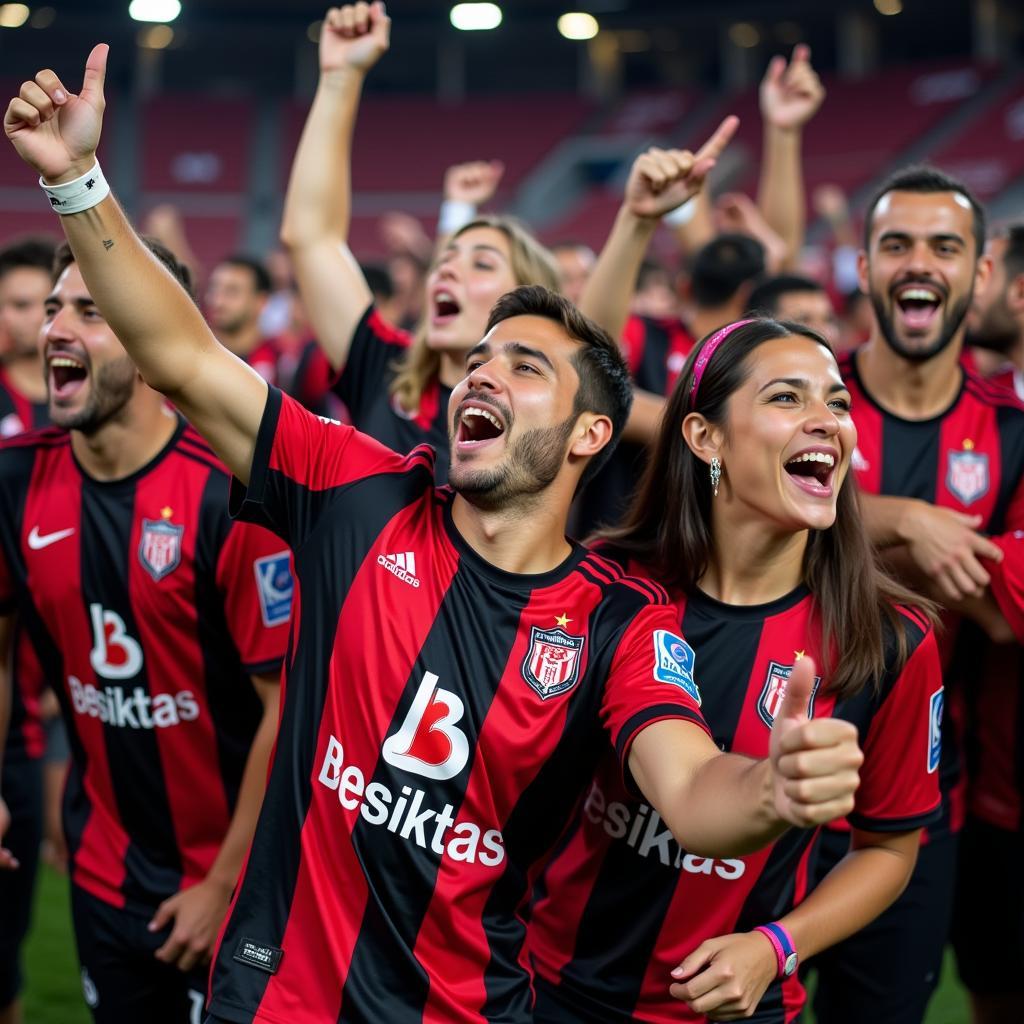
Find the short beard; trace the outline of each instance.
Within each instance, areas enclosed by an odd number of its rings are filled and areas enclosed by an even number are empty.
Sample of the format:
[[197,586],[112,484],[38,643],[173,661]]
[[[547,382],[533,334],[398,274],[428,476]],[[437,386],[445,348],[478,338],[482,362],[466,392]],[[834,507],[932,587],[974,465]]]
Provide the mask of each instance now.
[[988,309],[974,331],[968,330],[966,337],[967,344],[1006,356],[1015,350],[1022,339],[1020,329],[1007,307],[1005,294],[1002,294]]
[[910,362],[923,363],[935,357],[949,346],[963,323],[971,303],[973,293],[969,293],[958,303],[950,308],[943,320],[942,328],[938,337],[930,346],[920,349],[909,348],[902,340],[897,337],[892,316],[887,313],[879,295],[871,291],[870,298],[880,330],[889,347],[900,356]]
[[93,434],[119,415],[133,396],[137,380],[137,370],[133,362],[126,356],[106,363],[97,370],[90,380],[90,394],[84,407],[76,412],[66,412],[53,404],[52,400],[48,401],[50,418],[55,425],[70,430],[75,430],[87,435]]
[[486,511],[514,510],[530,504],[530,499],[546,489],[554,481],[564,464],[568,441],[577,420],[577,414],[573,414],[557,426],[527,431],[514,442],[503,465],[494,469],[475,472],[471,469],[463,469],[453,464],[449,472],[449,480],[454,490],[476,507]]

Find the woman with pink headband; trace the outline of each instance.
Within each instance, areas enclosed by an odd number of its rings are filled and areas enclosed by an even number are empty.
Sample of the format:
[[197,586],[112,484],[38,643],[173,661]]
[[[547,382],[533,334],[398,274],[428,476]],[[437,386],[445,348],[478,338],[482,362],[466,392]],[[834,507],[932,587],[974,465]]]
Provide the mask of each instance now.
[[826,339],[797,324],[757,319],[738,321],[708,336],[692,353],[668,404],[657,447],[624,525],[600,539],[599,551],[651,585],[667,587],[678,609],[683,640],[667,635],[655,639],[659,677],[696,693],[720,747],[759,758],[767,752],[770,728],[794,663],[811,655],[822,672],[809,713],[844,718],[857,724],[865,756],[851,827],[851,852],[810,895],[807,880],[813,833],[794,829],[756,855],[720,860],[696,857],[680,847],[629,778],[621,778],[610,750],[574,821],[539,884],[531,916],[529,946],[538,976],[537,1022],[754,1020],[774,1024],[797,1020],[805,1000],[796,965],[866,925],[898,896],[914,867],[920,829],[940,806],[936,774],[943,688],[930,606],[878,570],[860,521],[854,480],[846,478],[856,439],[848,393]]

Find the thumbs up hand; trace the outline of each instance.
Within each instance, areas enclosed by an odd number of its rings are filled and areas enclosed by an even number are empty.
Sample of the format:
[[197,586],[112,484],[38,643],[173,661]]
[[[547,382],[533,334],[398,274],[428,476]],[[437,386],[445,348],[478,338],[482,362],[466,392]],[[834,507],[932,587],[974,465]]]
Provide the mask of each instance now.
[[797,661],[786,684],[782,704],[773,722],[769,757],[771,765],[774,807],[780,818],[798,827],[811,827],[843,817],[853,809],[855,792],[859,783],[858,769],[864,759],[857,742],[857,730],[853,724],[830,718],[812,719],[807,715],[815,684],[815,664],[809,656]]

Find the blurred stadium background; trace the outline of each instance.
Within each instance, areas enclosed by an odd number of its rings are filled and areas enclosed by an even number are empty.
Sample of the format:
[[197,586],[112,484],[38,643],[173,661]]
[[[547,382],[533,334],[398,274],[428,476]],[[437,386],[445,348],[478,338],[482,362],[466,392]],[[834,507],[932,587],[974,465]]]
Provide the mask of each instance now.
[[[549,242],[570,237],[599,248],[612,220],[632,157],[649,144],[687,146],[701,141],[726,112],[742,117],[740,133],[715,172],[713,189],[754,189],[760,143],[757,84],[770,57],[805,41],[828,90],[825,106],[806,128],[804,150],[808,197],[819,184],[836,184],[849,196],[854,215],[879,178],[909,161],[931,160],[971,184],[998,220],[1024,211],[1024,4],[1008,0],[592,0],[567,27],[590,38],[566,39],[558,27],[572,0],[505,0],[499,26],[467,32],[452,25],[450,4],[441,0],[391,0],[392,51],[370,77],[355,139],[353,249],[363,259],[385,254],[378,218],[392,209],[412,214],[433,234],[445,167],[460,160],[500,158],[507,166],[495,205],[521,215]],[[96,40],[112,43],[103,165],[122,201],[137,219],[167,202],[180,210],[193,251],[207,268],[236,249],[266,255],[275,245],[286,176],[318,74],[315,41],[325,5],[307,0],[185,0],[169,24],[134,20],[127,0],[77,0],[49,5],[0,3],[0,91],[9,96],[41,67],[52,66],[76,89],[87,52]],[[73,1024],[87,1019],[73,962],[64,882],[46,869],[28,961],[28,1024]],[[57,229],[36,185],[8,145],[0,148],[0,239]],[[948,968],[928,1024],[958,1024],[967,1019],[963,996]],[[830,241],[826,223],[809,210],[809,260]]]

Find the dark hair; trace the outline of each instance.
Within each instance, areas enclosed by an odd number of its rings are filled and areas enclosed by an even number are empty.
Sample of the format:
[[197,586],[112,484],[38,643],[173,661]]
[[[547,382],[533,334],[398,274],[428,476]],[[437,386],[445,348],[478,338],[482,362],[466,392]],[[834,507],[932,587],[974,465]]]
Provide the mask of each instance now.
[[1002,259],[1008,282],[1024,273],[1024,223],[1018,223],[1008,225],[1000,231],[998,237],[1005,238],[1007,243]]
[[[149,236],[140,236],[140,241],[163,265],[182,286],[191,298],[195,299],[191,273],[186,265],[178,261],[172,252],[164,244]],[[54,284],[69,265],[76,261],[68,241],[64,241],[57,248],[53,258],[51,271]]]
[[589,411],[611,418],[613,431],[611,440],[599,453],[592,457],[581,478],[580,486],[592,478],[609,458],[621,435],[632,405],[633,391],[628,368],[619,347],[606,331],[579,311],[568,299],[540,285],[523,285],[502,296],[491,310],[485,333],[489,333],[498,323],[516,316],[533,316],[545,318],[561,325],[570,338],[581,343],[581,349],[574,354],[572,361],[580,379],[572,410],[575,417]]
[[643,260],[638,271],[635,288],[635,292],[641,292],[651,285],[653,279],[664,279],[671,289],[673,281],[673,276],[670,270],[664,264],[659,261],[648,258]]
[[219,261],[218,266],[229,266],[241,268],[247,270],[251,273],[254,290],[261,294],[270,294],[273,289],[272,280],[267,268],[261,261],[244,254],[232,254]]
[[377,263],[368,263],[359,265],[363,276],[370,291],[376,301],[391,299],[394,295],[394,284],[390,273],[386,267]]
[[979,258],[983,254],[986,238],[986,216],[983,208],[967,185],[936,168],[925,164],[913,165],[896,172],[885,181],[874,194],[867,207],[864,225],[864,249],[869,250],[875,210],[883,197],[893,191],[909,192],[918,194],[957,193],[969,201],[973,215],[973,235],[976,248],[975,257]]
[[[825,338],[800,324],[758,317],[725,337],[705,368],[692,411],[688,404],[696,359],[706,338],[692,350],[669,400],[654,451],[622,526],[599,535],[615,548],[652,570],[668,585],[691,594],[709,565],[713,544],[710,524],[712,492],[706,464],[693,453],[681,435],[681,423],[694,410],[714,425],[726,425],[728,400],[749,379],[751,354],[765,342],[794,335],[808,338],[832,353]],[[811,531],[804,557],[803,577],[820,610],[822,623],[823,675],[829,678],[829,689],[845,697],[857,692],[870,682],[878,686],[886,669],[886,626],[897,637],[897,672],[907,660],[907,646],[896,605],[916,606],[932,617],[932,606],[881,571],[860,517],[857,485],[851,472],[839,492],[835,524],[828,529]]]
[[812,292],[825,293],[825,288],[818,282],[807,276],[795,274],[780,274],[763,279],[751,292],[747,304],[748,310],[755,314],[774,316],[779,312],[779,301],[785,295],[792,293]]
[[29,236],[14,241],[0,250],[0,279],[12,271],[25,268],[42,270],[47,273],[51,272],[56,246],[55,241],[45,236]]
[[748,235],[737,233],[725,233],[718,236],[698,250],[693,259],[690,269],[690,287],[692,296],[697,305],[704,307],[718,307],[731,300],[745,283],[758,279],[765,273],[765,250],[761,243]]

